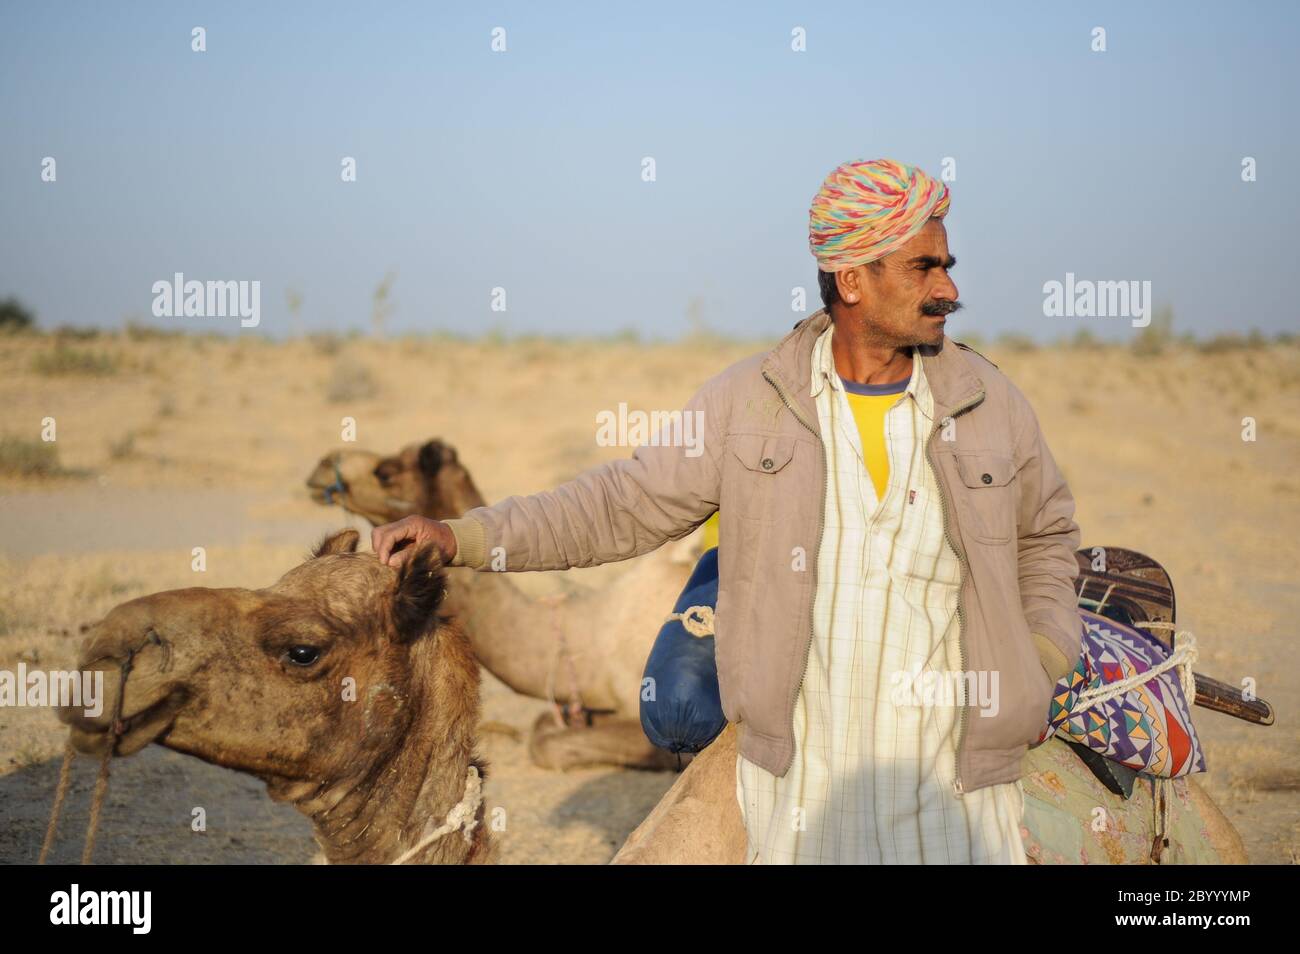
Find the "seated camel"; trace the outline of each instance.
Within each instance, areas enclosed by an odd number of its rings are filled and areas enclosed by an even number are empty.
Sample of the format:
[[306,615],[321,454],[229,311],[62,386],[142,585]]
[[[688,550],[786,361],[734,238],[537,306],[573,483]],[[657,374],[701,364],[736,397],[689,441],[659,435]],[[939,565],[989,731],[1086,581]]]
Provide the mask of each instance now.
[[[570,703],[560,716],[544,715],[534,725],[529,744],[532,760],[541,767],[559,769],[601,764],[660,770],[678,767],[681,759],[650,744],[639,723],[639,695],[646,658],[677,593],[683,588],[696,559],[691,538],[639,558],[629,570],[601,591],[578,590],[540,599],[524,594],[507,574],[448,567],[450,586],[443,610],[458,619],[483,667],[515,691],[534,698]],[[378,525],[415,513],[438,520],[457,517],[486,502],[452,446],[438,439],[408,446],[388,457],[357,449],[337,450],[323,457],[306,482],[314,499],[325,505],[336,503]]]
[[[485,766],[475,753],[474,729],[478,716],[478,667],[467,639],[442,612],[445,576],[428,550],[418,553],[399,571],[379,564],[372,554],[356,552],[358,532],[348,529],[327,538],[307,561],[264,590],[185,588],[128,601],[89,628],[78,668],[105,672],[103,705],[93,718],[77,707],[59,710],[77,750],[132,755],[152,742],[263,779],[272,798],[290,802],[311,819],[324,859],[333,863],[484,863],[493,860],[480,791]],[[1127,804],[1108,794],[1060,742],[1051,741],[1030,752],[1026,785],[1025,837],[1033,861],[1132,860],[1151,839],[1152,799],[1139,793]],[[739,863],[745,856],[745,835],[735,791],[736,729],[730,726],[686,770],[616,856],[615,863]],[[1233,828],[1192,780],[1173,781],[1167,861],[1243,861],[1244,853]],[[1098,833],[1085,812],[1052,808],[1071,799],[1106,810],[1107,824]]]
[[[1160,833],[1155,792],[1150,779],[1137,785],[1127,801],[1105,788],[1063,741],[1052,739],[1030,750],[1025,759],[1025,807],[1021,830],[1028,860],[1032,864],[1079,863],[1246,864],[1247,858],[1240,836],[1211,799],[1190,777],[1161,781],[1168,801],[1167,847]],[[746,834],[736,787],[737,728],[729,725],[710,746],[696,757],[616,855],[612,864],[743,864],[746,857]]]
[[484,822],[480,787],[485,764],[474,753],[479,704],[479,670],[468,641],[453,622],[439,615],[445,592],[444,573],[428,549],[417,554],[399,571],[380,564],[372,553],[357,553],[358,532],[347,529],[324,540],[309,559],[264,590],[189,588],[149,595],[120,605],[89,629],[78,668],[104,671],[104,706],[96,718],[75,707],[58,711],[79,751],[130,756],[152,742],[263,779],[273,800],[290,802],[311,820],[325,860],[331,863],[386,863],[469,864],[490,861],[491,843]]

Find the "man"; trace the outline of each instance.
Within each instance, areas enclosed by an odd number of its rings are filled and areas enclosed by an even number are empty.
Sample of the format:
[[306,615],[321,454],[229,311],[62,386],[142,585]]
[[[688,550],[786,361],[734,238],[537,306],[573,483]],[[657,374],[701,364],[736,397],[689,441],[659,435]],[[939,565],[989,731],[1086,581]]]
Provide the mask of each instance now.
[[685,408],[703,413],[703,453],[693,457],[672,446],[640,446],[630,458],[597,467],[550,492],[505,500],[443,524],[414,516],[375,530],[372,543],[381,560],[400,563],[409,544],[435,543],[454,565],[512,570],[564,569],[632,558],[689,533],[716,511],[720,520],[716,653],[724,713],[740,732],[737,789],[748,835],[748,860],[766,863],[1022,863],[1020,761],[1045,725],[1052,685],[1072,667],[1082,647],[1073,586],[1078,535],[1072,498],[1025,398],[991,363],[945,336],[946,315],[959,308],[943,219],[950,205],[947,188],[918,169],[888,160],[849,162],[831,172],[811,205],[810,235],[824,308],[796,326],[772,351],[743,360],[706,383]]

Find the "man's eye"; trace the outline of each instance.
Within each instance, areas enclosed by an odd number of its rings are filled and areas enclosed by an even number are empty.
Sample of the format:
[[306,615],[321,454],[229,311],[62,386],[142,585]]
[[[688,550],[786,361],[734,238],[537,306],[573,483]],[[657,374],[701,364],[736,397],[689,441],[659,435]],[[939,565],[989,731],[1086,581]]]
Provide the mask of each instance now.
[[321,654],[319,649],[312,646],[301,645],[291,647],[286,654],[289,661],[295,665],[302,666],[308,666],[313,664],[319,659]]

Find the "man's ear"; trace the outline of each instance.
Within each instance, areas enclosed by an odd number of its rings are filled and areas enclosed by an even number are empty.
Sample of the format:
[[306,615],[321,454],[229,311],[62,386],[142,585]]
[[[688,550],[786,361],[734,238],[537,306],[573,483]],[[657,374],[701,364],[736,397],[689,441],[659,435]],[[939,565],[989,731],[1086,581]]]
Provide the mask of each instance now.
[[313,557],[356,552],[359,540],[359,534],[357,530],[348,528],[326,536],[312,551]]
[[411,555],[401,567],[392,602],[392,615],[395,637],[398,642],[409,643],[426,635],[434,630],[439,622],[438,611],[446,595],[446,580],[439,555],[433,545],[425,545]]

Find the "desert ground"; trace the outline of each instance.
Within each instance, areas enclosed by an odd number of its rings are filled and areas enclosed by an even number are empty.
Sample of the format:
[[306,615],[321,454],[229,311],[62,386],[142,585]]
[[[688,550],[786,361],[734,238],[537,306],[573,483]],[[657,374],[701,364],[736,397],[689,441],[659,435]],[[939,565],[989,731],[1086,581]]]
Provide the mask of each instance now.
[[[734,342],[701,335],[677,343],[419,336],[385,341],[320,335],[283,342],[123,331],[94,335],[19,334],[0,336],[0,667],[72,668],[82,627],[131,597],[186,585],[264,587],[297,563],[325,531],[364,522],[310,501],[303,482],[323,452],[343,446],[341,420],[356,419],[356,446],[383,452],[435,435],[453,443],[488,499],[543,490],[628,449],[597,446],[595,415],[625,402],[633,409],[677,409],[707,377],[772,341]],[[1199,638],[1198,671],[1235,685],[1249,678],[1278,711],[1276,725],[1261,728],[1198,708],[1196,724],[1208,754],[1207,788],[1241,832],[1255,863],[1294,863],[1300,856],[1300,691],[1295,652],[1300,603],[1300,345],[1250,341],[1210,346],[1170,340],[1140,349],[1079,344],[1039,347],[1008,341],[980,348],[1028,394],[1075,495],[1085,545],[1125,546],[1146,552],[1167,566],[1177,589],[1180,622]],[[97,862],[300,863],[315,852],[309,826],[293,809],[271,803],[258,781],[155,747],[115,764],[96,850]],[[673,774],[604,769],[551,773],[530,765],[524,740],[546,703],[518,696],[485,674],[481,749],[490,764],[486,805],[505,807],[509,827],[497,837],[506,863],[604,863],[673,781]],[[49,708],[0,708],[0,863],[35,862],[53,797],[64,734]],[[77,860],[97,765],[79,758],[54,861]],[[607,584],[630,563],[560,574],[523,574],[518,582],[535,593]],[[191,549],[206,547],[207,571],[191,571]],[[206,808],[207,832],[190,831],[191,811]],[[57,441],[40,442],[45,418],[54,418]],[[1258,440],[1243,440],[1243,417],[1254,419]]]

